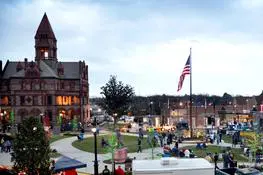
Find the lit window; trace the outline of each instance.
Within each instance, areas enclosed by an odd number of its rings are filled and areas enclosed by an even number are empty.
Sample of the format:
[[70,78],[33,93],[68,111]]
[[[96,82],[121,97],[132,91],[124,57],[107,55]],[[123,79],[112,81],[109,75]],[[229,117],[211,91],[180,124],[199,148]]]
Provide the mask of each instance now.
[[44,53],[44,57],[47,58],[48,58],[48,52],[46,50]]

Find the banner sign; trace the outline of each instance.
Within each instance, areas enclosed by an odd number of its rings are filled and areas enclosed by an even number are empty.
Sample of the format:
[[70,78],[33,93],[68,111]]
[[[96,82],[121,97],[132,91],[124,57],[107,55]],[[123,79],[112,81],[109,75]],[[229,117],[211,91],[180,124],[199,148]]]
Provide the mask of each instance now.
[[117,163],[124,163],[126,161],[127,157],[127,151],[128,153],[127,148],[120,148],[122,149],[117,149],[114,154],[114,161]]

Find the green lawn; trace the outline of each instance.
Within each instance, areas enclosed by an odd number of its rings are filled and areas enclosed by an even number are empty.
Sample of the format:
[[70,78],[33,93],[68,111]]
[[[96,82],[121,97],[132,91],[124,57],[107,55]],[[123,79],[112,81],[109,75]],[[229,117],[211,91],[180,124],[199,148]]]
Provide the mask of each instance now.
[[[194,146],[187,146],[183,148],[185,148],[193,150],[194,154],[198,157],[204,158],[207,154],[208,153],[213,153],[211,154],[218,153],[218,154],[223,152],[222,151],[222,150],[227,148],[219,147],[221,146],[207,145],[209,146],[205,149],[196,149],[196,147]],[[243,153],[241,149],[239,148],[231,148],[231,152],[233,153],[235,161],[236,160],[242,162],[247,162],[248,160],[249,159],[244,156],[243,157]]]
[[[72,143],[72,145],[78,149],[82,150],[83,151],[90,152],[94,152],[94,138],[92,137],[88,137],[90,138],[87,138],[82,141],[78,141],[78,140]],[[134,136],[130,136],[122,135],[123,139],[124,146],[128,148],[128,153],[135,152],[137,151],[137,138],[139,137]],[[101,140],[103,136],[107,141],[108,139],[109,141],[109,135],[102,135],[102,136],[98,136],[97,139],[98,153],[103,154],[103,153],[107,153],[107,151],[101,147]],[[142,142],[142,149],[145,149],[150,148],[150,147],[147,142],[147,138],[144,138]]]
[[52,135],[49,141],[51,143],[56,141],[62,139],[70,137],[71,137],[73,136],[65,135]]
[[225,143],[232,143],[232,137],[229,135],[222,135],[222,141],[223,139]]

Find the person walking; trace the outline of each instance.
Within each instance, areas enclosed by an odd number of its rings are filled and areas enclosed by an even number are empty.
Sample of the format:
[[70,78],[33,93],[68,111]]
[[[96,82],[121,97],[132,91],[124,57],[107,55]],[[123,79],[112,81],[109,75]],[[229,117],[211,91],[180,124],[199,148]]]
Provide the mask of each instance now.
[[12,141],[8,140],[6,142],[6,151],[7,153],[11,152],[11,142]]

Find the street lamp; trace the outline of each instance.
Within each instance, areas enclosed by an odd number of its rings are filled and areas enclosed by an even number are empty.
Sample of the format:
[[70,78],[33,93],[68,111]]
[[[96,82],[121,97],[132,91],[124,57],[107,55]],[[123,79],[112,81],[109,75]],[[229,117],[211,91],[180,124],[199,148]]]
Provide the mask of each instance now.
[[94,152],[95,156],[94,165],[94,175],[98,175],[98,167],[97,152],[97,128],[92,128],[92,131],[94,135]]

